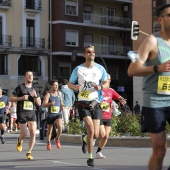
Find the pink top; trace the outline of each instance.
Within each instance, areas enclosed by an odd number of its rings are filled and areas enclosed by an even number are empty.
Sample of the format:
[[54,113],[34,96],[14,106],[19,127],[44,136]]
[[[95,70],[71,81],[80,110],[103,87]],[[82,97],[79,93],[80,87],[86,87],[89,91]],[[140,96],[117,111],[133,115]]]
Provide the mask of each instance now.
[[112,108],[113,108],[112,104],[112,100],[117,100],[121,97],[120,96],[115,90],[111,88],[106,88],[108,89],[103,89],[102,92],[104,100],[100,103],[100,107],[101,106],[103,112],[102,113],[102,119],[112,119]]

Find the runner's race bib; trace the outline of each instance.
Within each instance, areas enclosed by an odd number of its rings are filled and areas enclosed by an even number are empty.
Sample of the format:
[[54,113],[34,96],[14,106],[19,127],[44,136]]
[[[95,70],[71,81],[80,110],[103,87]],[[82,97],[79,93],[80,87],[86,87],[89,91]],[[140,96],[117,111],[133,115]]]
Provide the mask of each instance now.
[[110,104],[106,102],[102,102],[101,101],[100,106],[103,111],[105,111],[109,112],[110,106]]
[[23,110],[33,110],[33,102],[28,101],[24,101],[23,108]]
[[78,95],[78,98],[82,98],[81,99],[83,98],[84,99],[90,99],[90,91],[86,90],[82,90]]
[[170,76],[159,76],[158,80],[158,84],[157,93],[160,94],[170,95]]
[[4,108],[5,107],[5,103],[6,102],[2,101],[0,103],[0,109]]
[[59,111],[59,106],[51,106],[50,112],[53,113],[58,113]]

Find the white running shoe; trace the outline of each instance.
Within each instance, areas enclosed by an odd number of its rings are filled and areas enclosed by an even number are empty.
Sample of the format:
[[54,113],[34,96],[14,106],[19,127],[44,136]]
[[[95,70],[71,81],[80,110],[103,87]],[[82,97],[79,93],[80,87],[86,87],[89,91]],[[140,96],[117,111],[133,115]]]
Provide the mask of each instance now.
[[96,154],[96,158],[99,159],[106,159],[106,158],[101,152],[97,152]]

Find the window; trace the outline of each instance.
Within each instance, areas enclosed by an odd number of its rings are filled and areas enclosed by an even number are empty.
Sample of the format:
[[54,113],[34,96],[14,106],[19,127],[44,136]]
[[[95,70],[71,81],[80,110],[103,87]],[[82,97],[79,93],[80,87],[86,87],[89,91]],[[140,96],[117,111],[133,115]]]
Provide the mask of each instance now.
[[34,5],[34,0],[26,0],[26,8],[29,9],[34,9],[35,3]]
[[65,9],[66,13],[65,11],[66,15],[77,16],[78,16],[78,1],[76,0],[65,0]]
[[103,25],[113,25],[115,21],[115,9],[103,8],[101,8],[100,11],[100,23]]
[[2,54],[0,54],[0,75],[7,75],[8,74],[7,65],[7,56]]
[[71,64],[60,63],[59,66],[59,78],[69,78],[71,73]]
[[25,72],[29,70],[34,72],[37,73],[37,76],[41,76],[41,62],[38,56],[26,56],[22,55],[19,60],[18,63],[19,61],[18,66],[18,75],[22,76],[26,73]]
[[92,21],[92,7],[90,6],[84,6],[84,22],[87,23],[91,23]]
[[93,35],[89,34],[84,34],[84,47],[89,46],[87,45],[92,45],[93,43]]
[[111,37],[101,37],[101,54],[111,55],[116,54],[116,44],[115,46],[116,42],[115,38]]
[[26,29],[27,33],[26,31],[26,46],[29,47],[35,47],[35,22],[34,24],[35,21],[34,20],[30,20],[28,19],[26,23],[27,24],[26,27],[27,25]]
[[66,46],[78,46],[78,31],[74,31],[66,30]]

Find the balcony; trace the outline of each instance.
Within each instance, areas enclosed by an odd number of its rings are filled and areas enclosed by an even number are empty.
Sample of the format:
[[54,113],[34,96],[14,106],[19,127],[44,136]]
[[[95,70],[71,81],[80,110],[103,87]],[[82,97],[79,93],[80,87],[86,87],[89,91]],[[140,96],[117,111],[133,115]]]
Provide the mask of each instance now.
[[12,7],[12,3],[11,0],[0,0],[0,9],[10,9]]
[[30,12],[39,13],[42,9],[42,4],[41,0],[27,0],[25,1],[25,5],[24,9],[25,7],[25,12]]
[[[131,49],[131,47],[129,46],[114,45],[104,44],[106,45],[100,44],[92,44],[90,45],[94,45],[96,54],[97,54],[103,57],[104,58],[116,58],[120,59],[125,57],[126,56],[127,56],[128,51],[132,50]],[[89,43],[84,43],[84,47],[85,46],[89,45]]]
[[38,38],[24,37],[20,37],[20,47],[29,48],[46,49],[45,48],[45,39],[43,38]]
[[5,47],[11,47],[12,43],[12,36],[6,35],[0,35],[0,46]]
[[130,18],[126,18],[114,16],[111,17],[107,16],[95,15],[87,13],[84,13],[84,26],[100,27],[101,28],[105,26],[109,28],[110,26],[110,29],[113,29],[114,26],[116,30],[117,26],[119,28],[117,29],[122,29],[122,30],[126,29],[130,29],[131,25],[131,20]]

